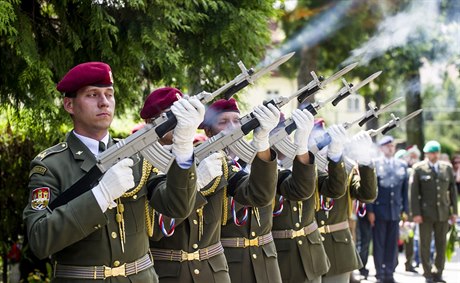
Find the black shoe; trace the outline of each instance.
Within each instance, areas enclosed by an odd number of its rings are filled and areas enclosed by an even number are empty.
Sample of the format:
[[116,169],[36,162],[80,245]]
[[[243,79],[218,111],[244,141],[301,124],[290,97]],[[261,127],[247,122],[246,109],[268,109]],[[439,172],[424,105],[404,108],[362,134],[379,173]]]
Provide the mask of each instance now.
[[446,281],[441,278],[443,277],[439,276],[433,276],[433,282],[440,283],[446,283]]
[[369,272],[369,270],[364,268],[363,268],[359,270],[361,276],[363,276],[365,280],[367,280]]
[[417,273],[418,273],[413,266],[406,266],[405,270],[408,272]]
[[426,278],[425,281],[427,283],[435,283],[435,281],[431,278]]

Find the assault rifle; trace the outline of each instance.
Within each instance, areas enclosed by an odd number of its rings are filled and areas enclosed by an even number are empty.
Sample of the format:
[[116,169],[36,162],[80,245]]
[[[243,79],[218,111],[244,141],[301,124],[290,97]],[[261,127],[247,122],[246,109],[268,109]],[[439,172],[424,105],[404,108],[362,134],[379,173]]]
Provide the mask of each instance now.
[[[233,129],[229,132],[225,132],[223,131],[207,140],[195,148],[195,157],[199,162],[212,153],[223,149],[228,148],[236,154],[240,159],[250,161],[254,158],[256,151],[254,147],[243,141],[243,137],[260,125],[259,121],[255,117],[252,112],[240,118],[241,126]],[[329,83],[347,73],[355,67],[358,63],[354,63],[347,66],[330,77],[326,79],[317,76],[315,72],[311,72],[313,79],[304,87],[295,92],[294,94],[288,97],[278,97],[268,102],[264,103],[265,105],[272,104],[279,108],[285,105],[295,98],[300,102],[303,102],[306,98],[322,89]]]
[[[158,142],[166,133],[174,129],[177,123],[177,119],[170,110],[125,139],[121,140],[96,157],[97,163],[88,171],[89,172],[61,194],[48,206],[51,210],[65,204],[94,187],[105,172],[111,167],[122,159],[130,157],[139,159],[139,153],[154,166],[162,172],[166,172],[174,160],[173,155],[162,147]],[[241,61],[237,63],[242,72],[232,80],[217,90],[211,93],[203,91],[196,95],[199,100],[203,103],[208,103],[218,96],[222,95],[227,99],[246,86],[252,83],[264,75],[275,69],[293,56],[294,51],[279,58],[269,65],[255,72],[252,68],[248,70]]]

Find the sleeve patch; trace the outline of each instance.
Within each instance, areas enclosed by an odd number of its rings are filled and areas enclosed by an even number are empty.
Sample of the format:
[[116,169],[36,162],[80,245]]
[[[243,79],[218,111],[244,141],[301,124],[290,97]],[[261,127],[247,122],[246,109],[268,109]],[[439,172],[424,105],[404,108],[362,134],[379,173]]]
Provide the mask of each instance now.
[[43,166],[38,165],[33,167],[29,174],[29,179],[33,174],[37,174],[44,175],[47,170],[47,168]]
[[48,205],[50,198],[50,191],[49,187],[40,187],[42,188],[37,188],[32,191],[31,207],[35,210],[45,210]]

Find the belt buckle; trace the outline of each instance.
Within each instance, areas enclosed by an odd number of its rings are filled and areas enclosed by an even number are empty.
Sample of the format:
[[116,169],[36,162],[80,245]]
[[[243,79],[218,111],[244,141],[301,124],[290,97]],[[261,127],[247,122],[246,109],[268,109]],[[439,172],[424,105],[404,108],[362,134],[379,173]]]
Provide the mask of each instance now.
[[187,261],[200,260],[200,255],[198,249],[197,251],[190,253],[184,252],[186,251],[181,251],[181,260],[183,261]]
[[251,239],[244,238],[244,247],[253,246],[254,246],[258,247],[259,245],[259,241],[258,236],[257,238]]
[[305,233],[304,229],[300,229],[302,230],[298,230],[296,231],[294,230],[293,229],[292,234],[291,238],[295,238],[297,237],[304,236],[305,234]]
[[103,268],[104,266],[104,279],[109,277],[113,277],[120,276],[126,277],[126,263],[118,267],[113,267],[113,268],[105,266],[104,264]]

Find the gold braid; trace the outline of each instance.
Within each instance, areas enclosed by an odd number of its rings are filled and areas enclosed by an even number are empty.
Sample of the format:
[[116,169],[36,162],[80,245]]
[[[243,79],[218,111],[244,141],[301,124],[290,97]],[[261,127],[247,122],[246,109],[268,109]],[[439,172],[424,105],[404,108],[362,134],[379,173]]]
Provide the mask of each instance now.
[[319,185],[318,183],[319,181],[317,177],[316,180],[315,195],[314,193],[315,197],[315,210],[318,211],[321,209],[320,201],[319,190]]
[[352,211],[351,191],[351,187],[354,174],[356,167],[353,167],[349,175],[348,174],[347,183],[347,193],[348,211],[348,216],[351,217]]
[[[227,186],[225,186],[223,190],[224,190],[223,195],[222,215],[222,225],[226,225],[228,218],[228,205],[227,190]],[[228,180],[229,170],[228,164],[227,163],[225,159],[224,158],[222,162],[223,166],[224,176],[226,180]]]
[[151,237],[153,236],[154,228],[154,220],[155,210],[152,208],[150,212],[150,207],[149,202],[146,197],[145,204],[145,210],[146,224],[146,228],[148,236]]

